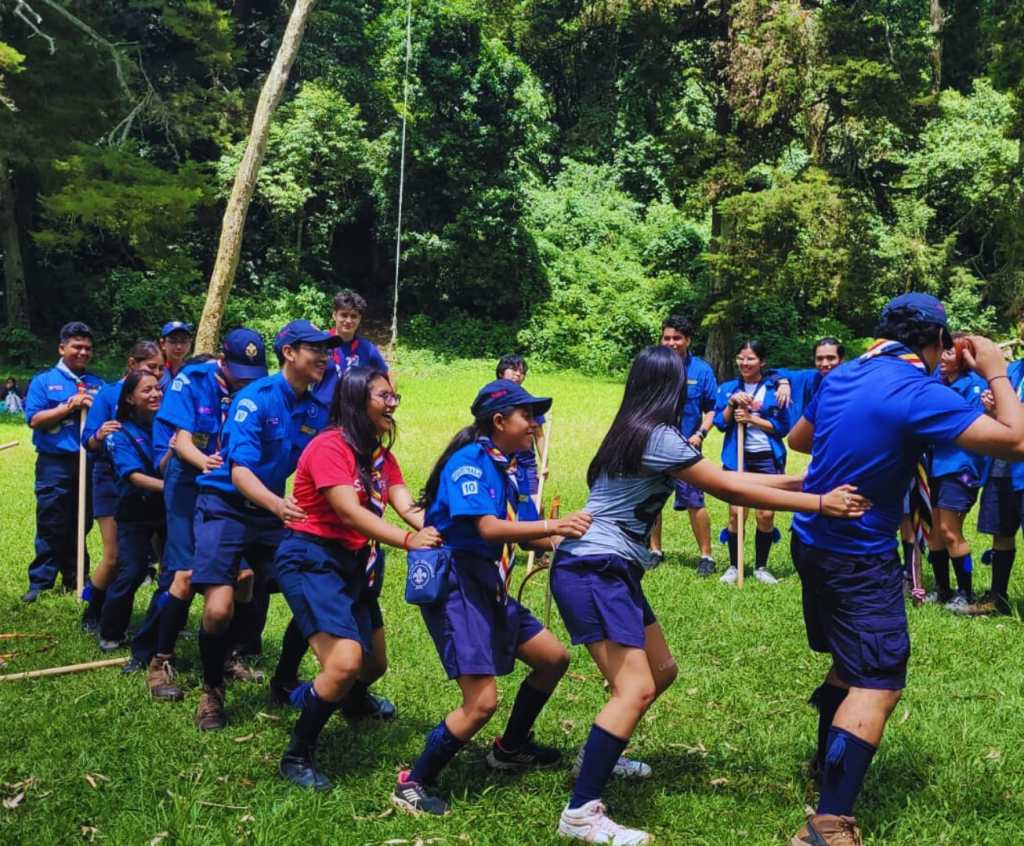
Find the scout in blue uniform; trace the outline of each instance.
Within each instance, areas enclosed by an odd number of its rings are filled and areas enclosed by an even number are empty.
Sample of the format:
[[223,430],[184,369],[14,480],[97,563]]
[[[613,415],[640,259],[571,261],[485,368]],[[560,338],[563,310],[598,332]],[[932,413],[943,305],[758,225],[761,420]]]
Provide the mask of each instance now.
[[171,383],[185,364],[188,358],[192,343],[193,333],[193,325],[177,320],[173,320],[164,324],[161,330],[159,341],[160,347],[164,357],[165,370],[161,383],[161,389],[166,393]]
[[[517,452],[515,456],[518,468],[526,480],[528,491],[539,510],[540,503],[537,497],[539,490],[539,479],[537,463],[537,455],[543,455],[544,445],[544,430],[545,418],[540,414],[534,421],[537,425],[535,437],[530,449]],[[508,380],[520,385],[524,382],[528,369],[527,361],[522,356],[509,354],[501,357],[496,367],[496,378]]]
[[[296,506],[307,514],[304,520],[287,524],[288,532],[277,551],[275,566],[277,581],[294,615],[292,622],[314,651],[322,669],[313,682],[295,686],[291,696],[302,708],[279,768],[281,775],[301,787],[328,790],[331,782],[315,768],[314,751],[320,733],[332,714],[362,685],[363,691],[386,671],[386,645],[378,599],[384,576],[383,543],[408,550],[440,547],[441,537],[434,527],[423,528],[423,511],[416,508],[391,448],[394,438],[394,412],[400,401],[384,371],[353,367],[342,378],[331,408],[331,424],[308,444],[298,462],[293,489]],[[403,531],[382,518],[389,504],[414,531]]]
[[[1008,614],[1011,610],[1008,593],[1009,581],[1015,557],[1015,536],[1024,523],[1024,463],[996,459],[991,465],[988,482],[982,492],[978,517],[978,532],[993,535],[990,559],[992,570],[991,590],[988,595],[979,598],[969,609],[970,613],[984,614],[991,613]],[[1008,365],[1008,376],[1019,400],[1024,401],[1024,360],[1017,360]],[[991,407],[992,398],[990,392],[984,392],[982,397],[987,409]]]
[[204,594],[204,610],[199,642],[204,684],[195,722],[201,730],[221,729],[227,724],[224,709],[224,665],[229,642],[227,629],[233,617],[235,584],[243,557],[253,569],[255,578],[264,581],[271,575],[273,557],[283,536],[285,520],[302,520],[305,515],[285,493],[285,486],[304,447],[327,422],[328,410],[309,389],[323,378],[330,350],[339,340],[304,320],[293,321],[282,328],[275,338],[274,349],[282,369],[278,373],[256,381],[239,391],[233,400],[220,438],[223,463],[200,476],[194,528],[195,550],[191,585]]
[[[714,412],[718,386],[713,370],[707,362],[689,351],[695,329],[691,321],[683,316],[671,315],[662,322],[660,343],[682,357],[687,375],[685,390],[685,399],[679,423],[680,431],[694,449],[701,451],[705,440],[714,423]],[[675,480],[674,511],[688,511],[690,524],[700,553],[697,572],[700,577],[709,577],[715,570],[715,562],[712,554],[710,516],[707,510],[703,491],[680,480]],[[657,565],[663,558],[661,537],[662,519],[660,514],[651,532],[651,546],[652,560]]]
[[105,446],[112,463],[118,491],[118,505],[116,511],[119,563],[100,613],[99,644],[102,651],[113,651],[122,645],[130,618],[136,592],[144,580],[151,565],[159,559],[164,538],[163,473],[167,458],[153,452],[152,424],[162,398],[158,377],[146,370],[134,370],[123,379],[116,409],[116,418],[121,426],[106,437]]
[[835,337],[827,336],[816,340],[814,347],[814,368],[797,370],[785,369],[777,369],[776,399],[781,406],[788,408],[790,419],[794,422],[801,417],[804,409],[820,386],[822,379],[844,362],[846,354],[845,346]]
[[365,299],[353,290],[345,289],[336,294],[333,301],[332,318],[335,324],[328,331],[343,341],[331,351],[328,367],[322,380],[313,389],[319,400],[329,407],[333,399],[338,379],[353,367],[368,367],[389,373],[387,363],[377,347],[371,341],[356,335],[367,306]]
[[[103,545],[103,559],[92,573],[82,597],[88,602],[82,618],[82,629],[92,634],[98,634],[100,614],[108,587],[114,578],[118,560],[116,514],[119,496],[112,463],[104,444],[106,437],[122,427],[116,416],[117,405],[124,377],[100,390],[87,414],[81,442],[94,457],[91,476],[92,508],[94,518],[99,527]],[[149,372],[160,380],[163,374],[163,357],[158,345],[152,341],[138,341],[132,346],[127,358],[126,374],[139,369]]]
[[[721,384],[717,396],[714,420],[716,427],[725,433],[721,456],[724,469],[737,470],[737,422],[746,423],[744,458],[744,472],[779,475],[785,471],[786,452],[783,439],[790,429],[790,419],[787,409],[781,407],[776,398],[777,376],[765,371],[766,349],[760,341],[754,339],[743,342],[737,350],[736,362],[740,377]],[[777,584],[777,580],[767,568],[771,546],[779,538],[774,526],[774,515],[770,510],[760,509],[756,511],[755,553],[755,577],[764,584]],[[737,580],[737,524],[739,508],[731,506],[726,536],[731,565],[719,581],[728,584]]]
[[[76,590],[76,552],[80,434],[84,416],[104,382],[86,370],[93,353],[93,335],[86,324],[76,321],[67,324],[61,329],[59,347],[60,358],[54,367],[35,376],[30,384],[25,403],[25,420],[33,432],[33,443],[37,452],[35,489],[36,503],[35,557],[28,567],[29,589],[21,599],[28,603],[35,601],[41,591],[53,588],[59,572],[65,589]],[[91,527],[91,505],[87,484],[86,531]]]
[[[173,436],[173,447],[164,476],[164,498],[167,532],[158,585],[145,620],[132,641],[132,664],[138,669],[147,668],[147,686],[155,699],[179,700],[183,692],[175,682],[174,651],[177,637],[186,624],[193,593],[190,578],[194,555],[193,527],[199,476],[221,466],[220,436],[233,396],[244,386],[267,375],[265,349],[262,337],[252,329],[238,328],[225,335],[219,358],[186,365],[172,383],[154,422],[154,440],[160,450],[160,441],[169,442]],[[229,662],[228,675],[235,678],[241,677],[237,662]]]
[[406,813],[446,814],[448,804],[425,789],[463,746],[487,723],[497,708],[496,677],[510,674],[518,657],[533,670],[520,686],[505,732],[493,744],[486,760],[493,769],[512,770],[557,764],[561,753],[533,742],[532,725],[568,666],[568,656],[562,644],[524,607],[508,594],[514,544],[551,550],[555,537],[578,537],[590,526],[590,515],[580,513],[552,521],[539,519],[533,501],[521,488],[513,454],[530,447],[536,426],[535,417],[549,410],[552,400],[534,397],[512,381],[498,379],[482,387],[471,407],[474,423],[457,434],[432,469],[419,504],[427,510],[425,524],[437,528],[454,557],[447,577],[447,596],[420,608],[447,676],[460,684],[462,705],[447,715],[428,736],[424,750],[409,771],[401,772],[391,800]]
[[[990,461],[984,457],[959,448],[954,444],[938,444],[933,451],[930,464],[930,490],[933,509],[933,539],[939,547],[928,554],[936,579],[936,592],[927,598],[945,603],[947,609],[956,613],[968,613],[974,601],[973,584],[973,564],[969,543],[963,535],[963,520],[976,502],[979,490],[987,478]],[[957,359],[955,351],[951,349],[943,351],[939,367],[941,379],[974,408],[983,409],[981,395],[987,388],[986,383]],[[952,560],[958,588],[955,595],[950,586],[949,565]],[[954,339],[964,336],[956,332]]]
[[811,649],[832,655],[832,668],[812,698],[819,711],[817,760],[822,783],[820,803],[801,831],[791,839],[792,846],[830,846],[860,841],[852,809],[888,718],[901,696],[910,650],[901,567],[895,540],[904,495],[926,447],[952,442],[962,449],[1009,460],[1024,459],[1024,412],[1011,387],[1001,353],[987,338],[972,338],[977,353],[964,355],[968,365],[987,381],[995,399],[995,420],[929,376],[944,349],[952,346],[943,305],[930,295],[914,293],[895,298],[883,310],[878,331],[880,339],[862,357],[839,368],[826,379],[789,436],[790,447],[812,455],[804,485],[805,491],[821,493],[840,481],[853,483],[875,506],[862,518],[848,522],[798,514],[793,520],[792,555],[803,586],[804,615]]
[[646,832],[621,826],[608,817],[600,796],[612,774],[636,778],[651,777],[650,766],[621,757],[636,726],[651,704],[674,680],[678,671],[662,630],[640,586],[644,571],[653,565],[648,547],[650,530],[679,478],[724,500],[750,506],[827,513],[834,516],[860,516],[868,504],[844,485],[822,497],[797,492],[801,479],[779,475],[736,474],[722,471],[703,458],[678,428],[688,373],[680,356],[663,346],[641,350],[631,367],[621,406],[587,473],[590,494],[584,510],[593,516],[592,525],[582,537],[561,542],[551,569],[551,588],[574,645],[584,644],[610,686],[611,698],[597,716],[578,760],[576,786],[559,822],[559,835],[592,843],[645,844],[652,839]]

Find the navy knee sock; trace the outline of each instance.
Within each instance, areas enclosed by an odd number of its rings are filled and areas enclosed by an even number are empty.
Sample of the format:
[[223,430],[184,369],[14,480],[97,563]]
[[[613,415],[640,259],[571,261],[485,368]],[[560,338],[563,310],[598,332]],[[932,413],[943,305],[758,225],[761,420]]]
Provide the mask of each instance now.
[[187,624],[188,616],[191,600],[182,600],[172,594],[168,594],[164,605],[160,612],[156,649],[156,653],[162,655],[169,655],[174,653],[178,636]]
[[508,751],[518,750],[526,741],[537,717],[550,697],[551,693],[538,690],[524,680],[520,686],[506,727],[500,739],[501,747]]
[[280,654],[274,674],[274,680],[288,687],[294,687],[298,682],[298,672],[301,661],[308,649],[308,643],[296,621],[292,618],[283,635]]
[[583,750],[583,757],[568,808],[576,809],[591,801],[600,798],[619,758],[625,750],[628,740],[617,737],[596,724],[593,724]]
[[862,739],[840,728],[833,727],[829,733],[828,748],[825,758],[820,801],[817,810],[818,814],[852,816],[854,804],[861,789],[866,774],[876,750],[874,746]]
[[770,552],[774,537],[774,531],[763,532],[758,529],[755,533],[755,567],[759,569],[767,567]]
[[83,615],[83,619],[99,621],[106,595],[106,590],[98,588],[89,580],[83,593],[89,602]]
[[969,552],[966,556],[954,557],[951,559],[956,578],[959,591],[963,593],[969,600],[973,599],[972,581],[973,561]]
[[420,784],[430,784],[465,744],[451,733],[443,719],[428,735],[424,749],[410,771],[409,779]]
[[292,754],[305,754],[313,749],[320,734],[334,712],[338,708],[338,703],[326,700],[317,692],[314,683],[307,688],[303,697],[302,710],[292,730],[291,741],[286,752]]
[[824,764],[827,749],[829,733],[836,713],[848,694],[848,690],[823,682],[812,694],[808,703],[817,708],[819,715],[817,742],[817,760],[820,767]]
[[930,550],[928,553],[928,560],[933,570],[937,589],[941,592],[951,592],[949,568],[949,553],[945,550]]
[[224,683],[224,665],[229,643],[226,633],[213,634],[206,630],[202,625],[199,632],[198,642],[202,665],[204,685],[211,687],[222,687]]
[[1015,555],[1015,549],[1008,550],[993,550],[992,559],[992,580],[991,591],[994,596],[1004,601],[1008,601],[1008,585]]
[[738,537],[736,533],[732,532],[727,532],[727,543],[729,555],[730,566],[737,567],[738,555]]

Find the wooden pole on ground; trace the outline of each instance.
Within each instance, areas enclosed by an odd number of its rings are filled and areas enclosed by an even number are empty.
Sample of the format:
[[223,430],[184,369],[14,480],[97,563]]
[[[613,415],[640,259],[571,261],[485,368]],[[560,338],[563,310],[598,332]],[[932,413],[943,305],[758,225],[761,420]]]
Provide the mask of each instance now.
[[14,441],[8,442],[0,445],[0,451],[6,450],[15,447],[20,443],[16,440]]
[[8,674],[0,674],[0,682],[37,678],[75,673],[106,667],[121,666],[128,662],[128,656],[119,658],[107,659],[72,665]]
[[[82,601],[85,583],[85,546],[86,542],[85,531],[86,506],[87,458],[86,451],[82,441],[86,419],[87,409],[83,406],[80,412],[79,439],[77,532],[76,561],[76,593],[78,599]],[[85,390],[83,385],[80,390]]]
[[[745,510],[744,506],[739,506],[737,517],[737,587],[742,589],[744,582],[744,557],[745,545],[744,541],[745,519]],[[746,424],[741,422],[737,424],[737,472],[744,472],[744,457]]]

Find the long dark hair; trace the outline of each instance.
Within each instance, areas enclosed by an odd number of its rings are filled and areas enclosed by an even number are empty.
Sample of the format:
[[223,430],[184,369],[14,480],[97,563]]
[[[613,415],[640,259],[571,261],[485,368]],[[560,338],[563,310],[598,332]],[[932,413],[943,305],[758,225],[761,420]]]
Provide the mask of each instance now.
[[495,411],[486,412],[474,418],[474,422],[457,433],[445,448],[435,464],[421,492],[416,505],[425,510],[430,507],[436,497],[440,484],[441,476],[448,461],[455,452],[483,436],[490,437],[494,430],[494,417],[499,414],[506,417],[516,409],[512,406]]
[[144,369],[136,369],[129,372],[125,378],[118,399],[116,410],[116,419],[122,421],[133,418],[137,407],[129,402],[134,391],[143,378],[157,378]]
[[651,434],[660,425],[678,427],[687,389],[685,368],[681,357],[667,347],[649,346],[640,351],[631,366],[620,407],[587,471],[588,486],[592,486],[602,474],[624,476],[634,475],[639,472],[644,451]]
[[128,361],[133,361],[138,364],[149,359],[159,357],[163,360],[162,353],[159,346],[155,341],[149,340],[138,340],[130,349],[127,356]]
[[335,388],[331,403],[329,425],[340,429],[342,437],[355,453],[359,475],[365,491],[371,491],[372,456],[379,445],[385,450],[389,452],[394,441],[394,428],[381,437],[367,413],[371,384],[378,379],[382,379],[390,386],[388,374],[382,370],[365,367],[353,367],[341,376]]

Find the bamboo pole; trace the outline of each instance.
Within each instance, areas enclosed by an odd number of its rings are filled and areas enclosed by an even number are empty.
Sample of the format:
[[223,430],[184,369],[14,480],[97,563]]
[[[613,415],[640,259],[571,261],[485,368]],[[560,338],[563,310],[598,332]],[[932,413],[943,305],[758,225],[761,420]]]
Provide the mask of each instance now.
[[82,440],[86,420],[87,408],[82,407],[80,414],[79,439],[78,484],[77,534],[76,557],[76,597],[81,601],[83,597],[85,582],[85,549],[86,539],[85,534],[86,512],[87,454]]
[[16,441],[11,441],[0,445],[0,451],[6,450],[15,447],[19,445],[19,441],[15,440]]
[[[544,428],[545,433],[544,446],[541,459],[541,468],[538,483],[538,490],[535,503],[539,513],[543,515],[543,492],[548,470],[549,450],[551,439],[551,433],[553,424],[553,420],[549,413]],[[536,553],[532,549],[528,554],[526,569],[526,575],[530,574],[534,567]]]
[[[737,523],[737,587],[742,589],[744,584],[744,560],[745,544],[744,540],[746,515],[744,506],[738,506]],[[737,424],[737,470],[742,473],[744,469],[744,457],[746,424],[741,422]]]
[[75,673],[106,667],[122,666],[128,662],[129,657],[121,657],[58,667],[8,674],[0,674],[0,682],[13,681]]

